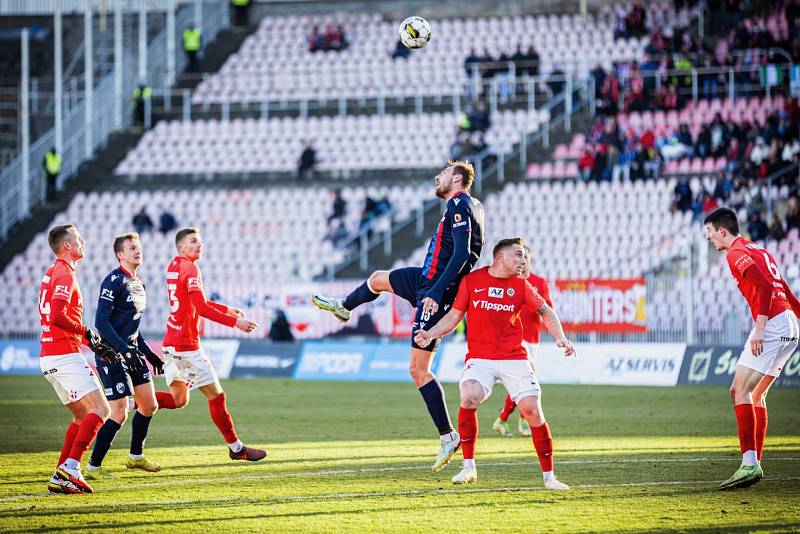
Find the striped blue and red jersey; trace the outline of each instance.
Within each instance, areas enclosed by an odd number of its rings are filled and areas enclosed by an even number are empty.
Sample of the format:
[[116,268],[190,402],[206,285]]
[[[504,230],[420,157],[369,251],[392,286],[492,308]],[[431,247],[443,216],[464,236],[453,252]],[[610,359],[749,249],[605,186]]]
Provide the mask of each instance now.
[[433,235],[428,250],[422,269],[422,284],[429,287],[436,283],[445,270],[454,252],[456,239],[466,239],[468,255],[464,263],[460,267],[452,280],[444,280],[444,286],[448,286],[454,282],[458,282],[464,276],[469,273],[480,257],[482,247],[484,243],[484,210],[480,201],[463,192],[450,199]]

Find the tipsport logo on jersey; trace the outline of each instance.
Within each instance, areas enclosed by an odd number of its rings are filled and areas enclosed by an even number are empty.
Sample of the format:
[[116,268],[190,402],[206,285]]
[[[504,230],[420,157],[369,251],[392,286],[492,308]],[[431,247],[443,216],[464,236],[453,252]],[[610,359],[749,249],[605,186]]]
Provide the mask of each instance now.
[[[687,346],[678,382],[680,384],[697,384],[704,385],[709,384],[730,385],[734,375],[738,360],[742,350],[741,346],[696,346]],[[775,384],[779,386],[790,387],[800,387],[800,350],[797,350],[788,360]]]

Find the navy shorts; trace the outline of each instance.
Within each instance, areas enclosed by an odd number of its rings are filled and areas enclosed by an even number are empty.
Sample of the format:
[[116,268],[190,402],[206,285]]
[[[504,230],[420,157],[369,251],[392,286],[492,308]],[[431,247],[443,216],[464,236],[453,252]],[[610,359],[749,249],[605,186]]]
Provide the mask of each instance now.
[[116,400],[125,398],[132,395],[135,387],[152,381],[149,369],[146,364],[138,371],[130,371],[121,363],[111,363],[102,358],[95,356],[95,361],[98,375],[103,385],[105,395],[107,400]]
[[436,314],[424,316],[420,304],[431,287],[422,277],[422,267],[408,267],[392,270],[389,274],[389,280],[394,294],[409,302],[416,310],[414,321],[412,325],[411,340],[411,347],[430,352],[435,352],[440,344],[440,339],[436,339],[424,348],[418,346],[414,341],[414,337],[417,331],[421,329],[429,330],[450,311],[458,290],[459,281],[453,282],[446,288]]

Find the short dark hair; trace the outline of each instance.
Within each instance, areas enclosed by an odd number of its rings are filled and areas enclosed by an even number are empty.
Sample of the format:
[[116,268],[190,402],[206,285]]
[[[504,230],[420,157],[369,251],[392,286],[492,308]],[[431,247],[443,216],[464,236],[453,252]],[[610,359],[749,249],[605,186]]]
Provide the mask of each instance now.
[[473,165],[468,161],[460,161],[448,160],[448,167],[452,167],[454,175],[461,175],[462,187],[468,191],[473,183],[475,174]]
[[48,243],[51,249],[55,254],[59,253],[61,246],[66,240],[69,234],[70,229],[76,228],[74,224],[65,224],[63,225],[55,226],[48,232]]
[[200,232],[199,228],[195,227],[188,227],[180,230],[176,233],[175,240],[175,245],[178,246],[183,239],[187,236],[193,234],[199,234]]
[[720,228],[724,228],[732,235],[737,236],[740,232],[739,222],[735,212],[731,209],[726,207],[720,207],[709,213],[704,219],[704,224],[711,224],[715,230],[719,230]]
[[522,237],[514,237],[510,238],[506,238],[499,240],[493,249],[493,258],[503,249],[515,245],[519,245],[524,248],[526,245]]
[[113,244],[113,248],[115,255],[120,252],[124,252],[124,243],[129,240],[140,239],[139,233],[135,232],[131,232],[116,236]]

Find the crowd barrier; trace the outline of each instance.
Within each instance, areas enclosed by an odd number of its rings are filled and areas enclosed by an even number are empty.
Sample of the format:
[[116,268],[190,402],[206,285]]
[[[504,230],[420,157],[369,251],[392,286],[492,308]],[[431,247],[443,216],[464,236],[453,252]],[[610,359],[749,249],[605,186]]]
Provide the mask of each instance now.
[[[565,358],[561,350],[550,341],[540,345],[535,362],[537,374],[542,384],[628,385],[633,386],[730,385],[741,349],[737,346],[691,345],[680,343],[577,343],[577,358]],[[409,345],[407,341],[368,340],[350,340],[273,343],[265,340],[205,339],[203,346],[221,378],[240,377],[282,377],[300,380],[325,380],[403,382],[410,381],[408,370]],[[0,340],[0,374],[39,374],[39,344],[35,340]],[[459,381],[467,349],[465,341],[451,340],[443,344],[434,360],[433,370],[442,382],[455,383]],[[800,349],[788,359],[776,386],[800,387]],[[150,345],[158,351],[161,343],[154,342]]]

